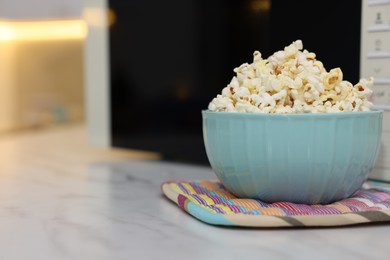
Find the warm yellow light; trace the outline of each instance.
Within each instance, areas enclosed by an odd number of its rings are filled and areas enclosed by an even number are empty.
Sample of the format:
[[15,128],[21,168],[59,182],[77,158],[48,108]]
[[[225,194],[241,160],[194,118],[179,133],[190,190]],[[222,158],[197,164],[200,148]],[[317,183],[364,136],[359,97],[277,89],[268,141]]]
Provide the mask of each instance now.
[[116,22],[117,16],[116,18],[116,14],[113,9],[108,8],[94,7],[86,7],[83,12],[83,16],[84,20],[88,23],[89,26],[96,27],[104,27],[111,26]]
[[87,33],[87,29],[84,20],[65,20],[63,21],[0,21],[0,41],[9,41],[16,40],[29,41],[50,40],[73,39],[81,39],[85,38]]
[[13,39],[15,36],[15,34],[13,30],[9,26],[0,23],[0,41],[7,41]]
[[110,9],[108,9],[107,13],[108,19],[107,17],[108,21],[108,25],[111,26],[113,26],[115,23],[117,18],[116,17],[116,12],[115,14],[114,10]]
[[249,2],[251,10],[256,13],[263,11],[269,11],[271,7],[271,1],[269,0],[252,0]]

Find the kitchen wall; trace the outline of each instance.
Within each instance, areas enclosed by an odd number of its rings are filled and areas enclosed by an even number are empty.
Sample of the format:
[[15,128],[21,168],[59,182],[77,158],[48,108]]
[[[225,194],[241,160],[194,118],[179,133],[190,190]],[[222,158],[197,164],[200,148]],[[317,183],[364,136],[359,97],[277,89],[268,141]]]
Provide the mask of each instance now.
[[0,17],[4,19],[52,19],[75,18],[80,18],[81,16],[83,4],[83,0],[16,0],[0,0]]
[[31,0],[27,1],[15,0],[0,0],[0,133],[28,128],[42,127],[54,124],[77,122],[84,120],[84,92],[83,49],[86,32],[85,24],[82,19],[83,1],[77,0]]

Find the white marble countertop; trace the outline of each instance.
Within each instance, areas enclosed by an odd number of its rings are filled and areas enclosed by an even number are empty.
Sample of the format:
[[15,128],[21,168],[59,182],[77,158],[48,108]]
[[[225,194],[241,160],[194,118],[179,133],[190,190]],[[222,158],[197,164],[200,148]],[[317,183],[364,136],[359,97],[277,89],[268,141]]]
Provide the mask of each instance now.
[[10,260],[17,259],[138,259],[236,259],[243,257],[259,259],[388,259],[390,254],[390,225],[371,225],[335,228],[287,229],[249,229],[218,227],[205,224],[188,215],[163,196],[159,185],[164,181],[172,179],[202,179],[215,178],[210,168],[156,161],[154,155],[129,151],[96,149],[88,147],[84,140],[84,132],[81,126],[42,132],[0,137],[0,259]]

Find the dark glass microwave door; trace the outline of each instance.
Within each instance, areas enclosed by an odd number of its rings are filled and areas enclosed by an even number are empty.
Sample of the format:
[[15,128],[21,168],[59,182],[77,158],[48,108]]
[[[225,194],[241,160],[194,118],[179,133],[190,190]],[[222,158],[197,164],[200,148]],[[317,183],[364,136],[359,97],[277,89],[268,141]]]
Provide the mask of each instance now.
[[109,6],[115,14],[116,19],[109,32],[111,122],[112,142],[113,146],[161,152],[163,159],[196,163],[208,164],[202,137],[201,110],[207,108],[208,104],[227,84],[234,75],[233,69],[243,63],[251,61],[253,50],[260,50],[265,58],[297,39],[302,39],[306,48],[317,53],[319,58],[329,68],[337,66],[342,67],[344,74],[354,80],[358,79],[360,38],[360,9],[361,1],[309,1],[225,0],[207,1],[203,0],[131,1],[109,0]]

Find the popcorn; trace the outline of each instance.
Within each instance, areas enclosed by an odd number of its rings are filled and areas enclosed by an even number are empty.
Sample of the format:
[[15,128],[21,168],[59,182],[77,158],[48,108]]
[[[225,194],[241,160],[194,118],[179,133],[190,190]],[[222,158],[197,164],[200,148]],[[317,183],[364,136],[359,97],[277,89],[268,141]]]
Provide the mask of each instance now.
[[373,104],[368,100],[372,93],[373,78],[363,79],[354,85],[347,81],[343,80],[343,74],[340,68],[334,68],[327,72],[321,61],[316,60],[316,54],[303,49],[302,41],[298,40],[288,46],[282,51],[277,51],[267,59],[263,59],[260,51],[254,51],[252,64],[245,63],[233,70],[237,74],[218,96],[211,101],[208,108],[212,111],[227,112],[272,113],[284,114],[299,113],[329,113],[350,112],[369,111]]

